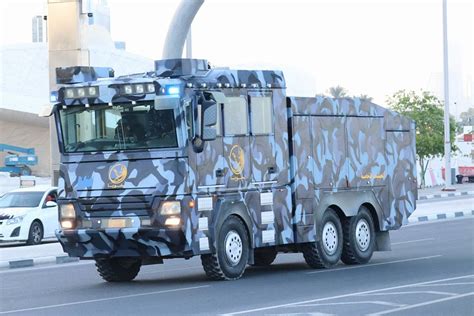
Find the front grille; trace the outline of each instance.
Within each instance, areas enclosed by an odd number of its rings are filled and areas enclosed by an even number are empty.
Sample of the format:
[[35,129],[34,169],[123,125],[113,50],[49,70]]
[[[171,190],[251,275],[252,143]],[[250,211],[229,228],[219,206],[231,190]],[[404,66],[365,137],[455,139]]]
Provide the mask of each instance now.
[[127,195],[129,196],[119,197],[121,196],[113,197],[110,196],[106,197],[80,198],[77,200],[81,211],[92,212],[96,211],[129,210],[149,210],[151,207],[152,199],[152,195],[135,195],[137,196]]

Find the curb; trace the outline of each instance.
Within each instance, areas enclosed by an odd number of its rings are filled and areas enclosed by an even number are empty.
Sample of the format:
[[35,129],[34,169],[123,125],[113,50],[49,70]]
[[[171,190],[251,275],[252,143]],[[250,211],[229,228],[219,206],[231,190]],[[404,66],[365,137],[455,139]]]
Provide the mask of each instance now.
[[434,194],[422,196],[419,197],[418,200],[425,200],[437,198],[442,198],[458,196],[473,195],[474,195],[474,191],[466,191],[462,192],[446,193],[437,194]]
[[467,210],[465,211],[459,211],[447,213],[432,214],[428,215],[415,217],[411,217],[408,219],[408,223],[414,223],[431,221],[436,220],[450,219],[454,218],[467,217],[474,216],[474,210]]
[[60,256],[52,256],[40,257],[32,259],[23,259],[7,261],[0,261],[0,270],[7,269],[12,269],[30,267],[47,264],[62,264],[74,262],[78,262],[80,258],[74,257],[70,257],[66,255],[62,255]]

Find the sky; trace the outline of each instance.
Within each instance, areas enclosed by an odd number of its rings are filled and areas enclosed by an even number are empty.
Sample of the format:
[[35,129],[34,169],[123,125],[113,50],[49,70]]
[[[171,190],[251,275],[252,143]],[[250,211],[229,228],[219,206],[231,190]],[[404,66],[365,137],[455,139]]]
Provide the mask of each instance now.
[[[285,71],[288,95],[312,96],[326,92],[329,87],[339,85],[345,87],[351,95],[365,94],[373,97],[376,103],[385,104],[388,96],[401,89],[420,90],[430,90],[443,99],[442,71],[443,67],[442,34],[442,0],[315,0],[311,1],[293,0],[205,0],[193,23],[193,57],[207,59],[215,66],[254,69],[277,69]],[[179,1],[163,0],[108,0],[111,14],[111,32],[114,40],[126,42],[128,51],[154,59],[160,59],[168,27]],[[448,0],[448,29],[450,80],[450,101],[451,113],[457,116],[469,107],[474,107],[473,59],[474,23],[474,0]],[[31,16],[46,14],[46,0],[2,0],[0,6],[0,45],[9,45],[31,41]]]

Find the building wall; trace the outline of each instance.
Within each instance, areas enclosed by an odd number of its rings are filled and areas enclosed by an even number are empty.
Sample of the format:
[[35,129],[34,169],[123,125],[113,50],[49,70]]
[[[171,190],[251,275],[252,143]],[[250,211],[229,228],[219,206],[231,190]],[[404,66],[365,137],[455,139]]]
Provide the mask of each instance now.
[[[38,117],[37,115],[18,111],[4,109],[0,109],[0,143],[29,148],[34,148],[39,161],[37,166],[31,167],[33,174],[39,176],[49,176],[50,172],[50,158],[49,125],[47,118]],[[9,153],[0,152],[0,165],[3,165],[4,157]]]

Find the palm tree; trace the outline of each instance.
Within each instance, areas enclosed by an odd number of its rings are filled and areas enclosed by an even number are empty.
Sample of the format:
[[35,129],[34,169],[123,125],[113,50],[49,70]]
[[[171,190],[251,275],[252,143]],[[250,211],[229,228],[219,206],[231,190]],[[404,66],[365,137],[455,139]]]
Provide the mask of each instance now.
[[337,86],[328,88],[328,91],[331,96],[335,98],[341,98],[347,96],[347,90],[344,88],[338,85]]
[[357,97],[362,101],[365,101],[370,102],[374,99],[373,98],[365,94],[361,94],[361,95]]

